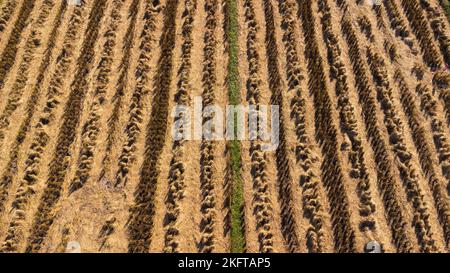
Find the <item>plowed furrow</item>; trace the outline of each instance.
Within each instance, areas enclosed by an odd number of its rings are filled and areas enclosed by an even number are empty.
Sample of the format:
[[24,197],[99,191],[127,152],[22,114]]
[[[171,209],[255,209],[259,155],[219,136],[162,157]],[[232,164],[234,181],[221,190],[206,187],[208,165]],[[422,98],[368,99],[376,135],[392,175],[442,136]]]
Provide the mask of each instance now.
[[[338,107],[341,126],[341,132],[346,140],[344,150],[348,151],[348,162],[350,162],[351,168],[348,175],[357,182],[357,191],[359,199],[359,213],[362,219],[359,225],[360,229],[366,232],[376,232],[377,226],[374,216],[375,212],[375,203],[373,202],[369,180],[369,172],[366,165],[366,157],[362,143],[362,139],[360,130],[357,124],[355,110],[350,100],[350,92],[345,67],[342,58],[340,45],[338,43],[337,38],[332,29],[330,8],[327,0],[319,0],[319,10],[322,14],[321,20],[323,33],[328,53],[328,61],[331,68],[331,77],[335,84],[335,90],[338,102]],[[365,16],[363,20],[365,29],[371,29],[371,25]],[[374,40],[373,35],[371,31],[366,31],[368,39]]]
[[330,98],[328,92],[328,88],[325,81],[325,76],[315,31],[315,20],[312,10],[312,3],[309,1],[297,1],[299,9],[299,17],[301,17],[306,46],[305,55],[308,64],[309,82],[310,93],[313,94],[315,110],[316,134],[317,141],[321,144],[324,160],[322,164],[322,177],[327,193],[330,204],[333,230],[334,234],[335,248],[337,252],[350,252],[355,251],[355,236],[354,231],[350,223],[350,218],[348,198],[345,193],[343,172],[340,159],[337,150],[337,131],[335,126],[332,122],[332,111]]
[[414,53],[414,55],[418,53],[413,41],[411,34],[405,21],[401,16],[400,12],[397,5],[393,2],[389,0],[383,0],[383,5],[377,5],[376,9],[379,16],[381,16],[383,7],[384,6],[385,9],[390,22],[390,26],[396,36],[400,38]]
[[15,62],[19,44],[21,39],[22,32],[28,25],[30,21],[30,15],[35,5],[36,0],[24,0],[23,4],[21,8],[14,26],[7,43],[5,49],[0,57],[0,95],[3,90],[4,84],[7,76],[12,67]]
[[[402,18],[395,1],[386,1],[384,6],[382,5],[374,5],[374,10],[377,16],[379,22],[383,21],[383,7],[386,9],[388,18],[392,22],[402,22],[402,26],[400,30],[394,26],[396,24],[391,24],[392,29],[398,36],[398,32],[405,33],[406,37],[401,39],[409,46],[413,55],[417,56],[418,52],[416,49],[416,42],[411,36],[407,26]],[[424,63],[430,67],[434,71],[441,67],[442,59],[430,37],[426,38],[417,36],[416,37],[420,46],[424,44],[430,44],[430,48],[422,48],[422,58],[421,63]],[[395,61],[393,60],[398,57],[400,49],[389,39],[384,39],[384,49],[389,55],[391,63]],[[421,28],[424,33],[428,34],[426,22],[422,20],[421,26],[417,26],[415,22],[417,28]],[[441,51],[445,59],[445,50],[441,45]],[[382,30],[386,33],[386,28]],[[420,10],[417,14],[421,14]],[[441,39],[445,39],[442,36]],[[395,10],[395,12],[391,11]]]
[[266,55],[268,58],[269,86],[272,92],[272,97],[271,101],[273,105],[278,105],[280,114],[279,137],[279,144],[276,153],[276,159],[278,186],[278,194],[281,210],[281,223],[282,233],[289,252],[299,252],[299,239],[297,221],[294,211],[293,194],[293,183],[292,172],[287,153],[288,145],[286,139],[286,128],[283,112],[283,102],[281,80],[278,61],[278,50],[275,35],[275,27],[273,6],[269,0],[264,3],[264,8],[266,28]]
[[118,161],[118,169],[116,175],[116,179],[115,186],[126,185],[130,168],[135,161],[135,159],[137,140],[140,134],[143,120],[142,114],[143,106],[143,101],[145,94],[149,92],[148,86],[150,81],[149,76],[150,67],[148,64],[152,54],[152,45],[154,40],[155,22],[157,11],[151,2],[146,5],[146,12],[144,16],[145,22],[145,26],[141,34],[142,38],[140,48],[141,50],[135,74],[137,83],[132,95],[131,102],[129,109],[129,119],[125,127],[126,139],[124,144]]
[[[33,30],[30,34],[25,45],[24,56],[19,68],[18,75],[10,93],[7,103],[0,117],[0,150],[2,150],[3,141],[5,134],[4,130],[6,129],[9,124],[9,119],[11,115],[17,108],[27,81],[30,64],[33,60],[35,52],[42,38],[38,31],[42,28],[48,16],[53,5],[52,1],[45,1],[42,7],[42,10],[37,21],[33,26]],[[9,187],[12,182],[12,177],[17,171],[17,160],[21,141],[16,141],[11,149],[10,158],[0,181],[0,211],[3,211],[4,207],[4,203],[7,197]]]
[[[62,90],[61,89],[70,66],[74,59],[74,51],[75,47],[72,41],[78,37],[78,33],[83,15],[84,6],[75,8],[69,23],[69,28],[65,36],[64,41],[63,48],[56,61],[56,68],[53,74],[47,91],[45,104],[38,122],[34,127],[36,131],[33,137],[25,163],[25,172],[19,183],[12,205],[12,212],[11,220],[5,242],[2,247],[2,251],[17,251],[20,238],[23,237],[23,224],[26,219],[26,215],[25,211],[29,204],[30,200],[36,193],[35,189],[38,179],[43,153],[49,141],[49,127],[55,120],[55,108],[60,104],[61,100]],[[42,70],[37,83],[33,91],[34,95],[39,96],[40,92],[40,84],[44,79],[44,70]],[[43,64],[42,62],[41,68],[50,61],[50,54]],[[34,105],[32,109],[30,113],[34,113]],[[53,47],[54,43],[51,43],[49,47]],[[56,30],[51,35],[56,35]],[[58,24],[61,19],[57,19]],[[62,8],[65,9],[65,3]]]
[[[200,177],[201,199],[201,216],[200,229],[201,235],[199,245],[199,252],[212,252],[215,247],[215,236],[217,212],[216,211],[217,201],[215,182],[213,176],[214,161],[215,161],[214,151],[216,146],[213,141],[207,140],[202,140],[200,150]],[[216,35],[218,23],[216,19],[218,10],[218,0],[205,0],[205,10],[207,14],[206,21],[204,38],[205,44],[204,48],[203,71],[202,83],[203,85],[203,91],[202,96],[204,109],[214,104],[217,90],[217,69],[216,71],[217,59],[216,55],[217,49],[217,42]],[[203,117],[202,124],[206,125],[212,117]]]
[[[437,7],[432,5],[429,1],[425,0],[418,0],[420,4],[421,9],[425,10],[430,26],[433,31],[435,39],[439,42],[441,52],[447,65],[450,65],[450,44],[449,31],[446,24],[445,20],[447,20],[446,16],[440,12],[440,11]],[[417,10],[420,7],[416,7]]]
[[101,128],[100,120],[101,118],[101,112],[104,107],[107,88],[110,81],[110,73],[112,68],[113,58],[113,50],[117,42],[117,35],[116,33],[121,19],[120,10],[125,0],[115,0],[112,4],[113,6],[110,15],[111,19],[109,22],[108,28],[105,33],[106,40],[103,46],[103,51],[101,55],[100,60],[97,66],[98,71],[92,104],[88,106],[89,111],[88,118],[83,125],[81,137],[82,141],[78,159],[78,164],[76,173],[69,187],[69,193],[79,189],[85,184],[89,177],[93,166],[93,159],[95,152],[95,148],[97,145],[97,141]]
[[[10,150],[9,159],[0,181],[0,211],[3,211],[9,188],[12,183],[14,178],[17,173],[17,168],[19,153],[30,126],[31,120],[34,114],[35,105],[39,97],[40,89],[40,83],[43,77],[44,67],[48,66],[50,56],[52,52],[54,40],[56,39],[56,30],[54,27],[50,34],[46,54],[40,66],[38,77],[38,82],[35,86],[31,95],[28,99],[25,110],[25,117],[21,124],[19,131],[16,136],[14,143]],[[8,102],[0,119],[0,150],[3,150],[1,145],[3,145],[4,131],[10,123],[10,116],[17,108],[28,79],[29,67],[34,58],[34,54],[39,46],[43,38],[40,34],[39,30],[43,27],[45,21],[48,16],[53,5],[52,1],[45,1],[41,13],[37,22],[33,26],[33,31],[28,38],[25,48],[25,55],[19,69],[19,74],[14,85]],[[58,11],[57,20],[61,20],[63,11],[67,5],[63,3]]]
[[397,70],[395,76],[396,81],[398,85],[400,93],[401,101],[404,111],[407,115],[408,123],[411,130],[415,145],[419,155],[421,166],[428,178],[430,190],[431,189],[438,215],[439,221],[443,228],[444,235],[447,245],[449,244],[450,234],[450,213],[447,202],[445,200],[445,193],[446,189],[442,187],[443,183],[439,178],[437,174],[432,160],[433,156],[431,148],[426,139],[426,130],[423,125],[423,122],[419,119],[420,113],[414,103],[414,98],[412,93],[407,86],[405,82],[405,78],[399,70]]
[[371,48],[367,47],[367,57],[370,68],[376,87],[377,93],[377,97],[382,107],[384,114],[384,122],[389,134],[389,140],[397,160],[397,166],[399,170],[401,179],[402,179],[408,199],[411,202],[415,212],[413,219],[413,225],[415,228],[421,250],[425,252],[432,252],[436,251],[429,221],[429,213],[426,204],[423,199],[422,190],[420,186],[421,181],[420,173],[412,163],[412,155],[407,146],[405,140],[403,125],[397,114],[398,110],[394,107],[392,93],[392,89],[388,80],[388,77],[383,58]]
[[[373,5],[373,10],[375,13],[376,14],[377,26],[380,29],[387,29],[386,23],[385,22],[382,16],[383,12],[382,5]],[[362,1],[357,1],[357,4],[364,4],[364,2]]]
[[438,94],[438,95],[441,100],[442,101],[446,117],[447,117],[447,124],[450,125],[450,71],[446,70],[444,71],[440,71],[435,73],[433,77],[432,84],[433,82],[433,93]]
[[388,153],[387,144],[383,139],[382,134],[377,119],[376,106],[376,102],[373,96],[373,89],[369,83],[368,72],[364,65],[359,42],[354,29],[348,17],[344,16],[341,21],[342,33],[346,40],[349,50],[349,55],[355,76],[357,90],[364,115],[364,120],[369,140],[375,155],[378,187],[383,199],[393,237],[393,242],[399,252],[412,252],[412,246],[406,230],[406,224],[401,206],[397,193],[397,189],[394,176],[393,163],[390,158]]
[[[421,9],[418,5],[414,0],[401,0],[402,6],[406,16],[408,18],[411,28],[417,39],[421,48],[425,62],[433,69],[439,69],[442,65],[442,60],[434,43],[431,34],[432,32],[429,30],[428,25]],[[385,4],[398,12],[398,7],[395,0],[384,0]]]
[[[164,248],[164,252],[168,253],[179,252],[179,231],[176,225],[180,211],[180,203],[184,196],[185,186],[185,172],[187,165],[183,160],[183,156],[186,151],[185,145],[186,141],[185,139],[173,141],[172,150],[172,157],[170,162],[168,182],[168,188],[166,206],[166,215]],[[177,105],[189,106],[191,103],[189,95],[189,80],[191,73],[191,54],[193,42],[192,39],[192,33],[194,18],[197,6],[197,1],[184,0],[184,21],[182,27],[182,36],[183,41],[182,45],[181,62],[177,76],[178,80],[177,85],[177,89],[174,100]],[[191,129],[188,127],[189,121],[185,118],[189,118],[182,114],[175,116],[173,122],[178,124],[178,128],[183,131]]]
[[285,27],[283,29],[283,42],[286,53],[286,71],[288,88],[288,92],[294,94],[294,98],[290,101],[291,111],[291,118],[294,120],[297,143],[295,147],[296,160],[301,170],[299,179],[302,190],[302,199],[303,209],[310,225],[306,235],[307,245],[309,252],[322,252],[324,243],[322,231],[323,219],[323,206],[318,195],[320,184],[319,178],[312,166],[312,162],[314,162],[313,154],[311,150],[311,141],[306,131],[305,117],[306,113],[305,103],[301,88],[300,83],[304,78],[302,74],[298,53],[295,46],[298,42],[294,33],[294,26],[295,22],[293,9],[295,5],[290,1],[279,1],[279,8],[282,19],[282,23]]
[[360,28],[361,33],[363,33],[369,41],[373,42],[374,40],[374,36],[372,31],[372,27],[370,22],[366,15],[362,15],[357,18],[357,22]]
[[[173,59],[173,51],[175,42],[176,18],[178,5],[178,1],[174,0],[168,0],[165,7],[163,30],[160,42],[161,49],[161,53],[155,78],[154,98],[152,103],[151,116],[147,129],[144,157],[144,161],[141,168],[140,180],[134,195],[135,197],[135,203],[130,210],[130,215],[128,227],[129,243],[128,248],[129,252],[148,252],[151,240],[153,225],[153,217],[155,212],[154,201],[156,188],[160,173],[158,161],[162,152],[165,141],[164,137],[167,130],[168,113],[169,91],[172,79]],[[150,11],[147,11],[145,18],[151,17]]]
[[[269,190],[269,183],[267,173],[266,155],[261,146],[261,142],[257,140],[250,140],[249,155],[251,159],[251,172],[253,187],[253,195],[252,210],[256,220],[256,230],[258,234],[259,251],[264,253],[273,251],[273,211],[271,203],[271,196]],[[261,79],[259,73],[260,69],[259,58],[259,54],[257,48],[257,44],[256,35],[259,28],[256,21],[253,1],[247,0],[243,2],[245,13],[245,26],[248,32],[247,38],[247,52],[249,76],[247,80],[247,102],[251,105],[258,105],[260,102],[260,89]],[[251,139],[257,139],[257,136],[250,136]]]
[[44,79],[44,74],[50,62],[50,58],[53,52],[54,45],[58,32],[58,28],[63,18],[63,15],[66,9],[67,5],[64,0],[59,8],[54,25],[55,27],[51,30],[46,50],[46,53],[42,61],[38,71],[37,81],[30,96],[27,101],[25,111],[25,117],[20,125],[18,133],[14,139],[14,143],[11,149],[8,162],[0,181],[0,211],[3,211],[6,199],[8,196],[8,190],[14,179],[17,174],[17,167],[19,156],[19,152],[21,149],[31,125],[31,121],[35,113],[36,103],[41,98],[41,85]]
[[[105,147],[105,155],[102,162],[102,167],[103,167],[100,178],[106,177],[109,181],[112,161],[111,154],[112,150],[117,140],[114,136],[116,135],[119,128],[120,109],[123,107],[123,101],[129,80],[128,79],[128,75],[131,65],[130,59],[132,55],[133,43],[135,36],[136,23],[138,18],[138,8],[140,4],[140,0],[133,0],[128,11],[130,21],[124,38],[123,53],[120,63],[120,74],[116,86],[117,86],[116,91],[112,99],[113,109],[110,118],[109,116],[107,127],[108,127],[106,144]],[[154,20],[152,16],[146,20]]]
[[447,132],[447,128],[444,121],[439,117],[438,112],[438,102],[434,99],[431,89],[421,83],[416,86],[416,91],[420,98],[421,108],[422,111],[430,121],[433,135],[433,140],[439,156],[439,163],[441,167],[443,175],[446,179],[447,183],[447,190],[450,190],[450,140]]
[[222,23],[222,28],[224,33],[223,40],[225,43],[225,50],[226,52],[229,48],[228,49],[229,44],[229,40],[230,20],[230,4],[228,0],[221,0],[220,6],[224,17],[224,19]]
[[[383,7],[384,6],[390,22],[390,26],[396,36],[400,38],[403,43],[408,46],[411,51],[415,54],[417,54],[417,50],[414,44],[414,41],[408,28],[408,25],[402,17],[397,5],[393,1],[389,0],[382,0],[384,5],[374,5],[374,8],[379,16],[381,16]],[[428,58],[427,61],[433,66],[438,65],[431,59],[429,59],[429,55],[424,55],[424,57]],[[380,27],[386,24],[379,22]]]
[[[412,143],[409,147],[415,147],[418,157],[418,161],[424,173],[424,178],[428,180],[430,192],[430,196],[434,202],[437,214],[437,218],[443,229],[444,238],[448,237],[448,232],[449,220],[447,215],[448,205],[445,199],[445,190],[444,183],[439,175],[434,165],[435,152],[432,148],[432,142],[428,140],[426,134],[426,129],[422,120],[421,114],[415,104],[413,94],[408,87],[406,79],[403,75],[400,64],[405,56],[399,56],[396,54],[391,54],[385,47],[385,52],[390,59],[393,67],[393,77],[397,88],[394,90],[399,91],[400,105],[403,112],[412,137]],[[391,39],[384,28],[383,31],[385,44]],[[425,181],[420,181],[422,185],[425,185]],[[424,188],[427,192],[427,187]]]
[[54,4],[52,0],[45,0],[40,8],[40,12],[36,21],[32,24],[30,33],[26,41],[24,48],[23,58],[19,66],[14,84],[9,92],[9,96],[6,104],[0,116],[0,151],[5,134],[5,130],[9,125],[11,116],[20,105],[22,95],[28,80],[28,73],[29,73],[31,64],[34,60],[36,51],[38,50],[42,43],[42,29],[47,19]]
[[52,224],[54,215],[52,213],[54,207],[60,198],[63,184],[67,173],[71,152],[71,146],[75,140],[76,130],[79,124],[83,103],[87,92],[88,86],[87,79],[93,64],[94,54],[94,48],[99,35],[99,27],[103,17],[106,6],[106,0],[96,0],[93,4],[87,29],[85,33],[85,39],[83,43],[80,55],[77,61],[77,68],[74,80],[71,85],[68,101],[65,107],[60,130],[57,138],[55,154],[49,165],[49,172],[47,182],[38,207],[29,236],[27,240],[26,252],[36,252],[40,250],[43,239],[46,237],[48,230]]
[[8,0],[1,9],[0,12],[0,34],[4,31],[9,21],[10,21],[14,11],[17,6],[18,2],[17,0]]

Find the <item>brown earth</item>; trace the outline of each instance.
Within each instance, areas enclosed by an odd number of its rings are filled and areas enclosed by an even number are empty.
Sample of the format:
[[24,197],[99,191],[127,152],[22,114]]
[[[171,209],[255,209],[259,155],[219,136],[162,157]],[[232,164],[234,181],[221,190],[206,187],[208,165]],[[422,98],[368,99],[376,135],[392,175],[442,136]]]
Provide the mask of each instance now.
[[[228,103],[228,0],[83,0],[79,7],[60,0],[2,0],[0,8],[0,252],[59,252],[74,251],[97,252],[227,252],[231,250],[230,229],[230,186],[228,141],[191,140],[173,141],[171,127],[181,120],[171,114],[176,105],[194,106],[195,98],[202,98],[203,106],[217,105],[224,109]],[[238,0],[240,98],[243,104],[280,105],[280,144],[275,151],[264,151],[261,139],[241,141],[245,251],[250,252],[364,252],[367,242],[377,241],[385,252],[448,252],[450,248],[450,53],[450,25],[439,0],[383,0],[376,4],[363,0]],[[200,117],[199,124],[206,125],[210,119]]]

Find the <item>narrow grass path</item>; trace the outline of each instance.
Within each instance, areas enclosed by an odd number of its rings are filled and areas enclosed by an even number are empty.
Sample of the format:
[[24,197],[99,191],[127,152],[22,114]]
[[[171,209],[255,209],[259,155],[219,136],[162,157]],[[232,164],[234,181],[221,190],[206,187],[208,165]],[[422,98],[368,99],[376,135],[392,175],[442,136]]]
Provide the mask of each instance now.
[[[241,175],[241,143],[237,140],[233,140],[229,142],[232,182],[230,206],[231,210],[231,252],[236,253],[241,253],[245,252],[245,248],[244,213],[244,206],[243,183]],[[228,55],[229,53],[228,74],[228,84],[229,100],[232,105],[236,105],[240,103],[240,89],[238,63],[239,54],[238,41],[239,37],[237,0],[229,0],[227,7],[228,19],[228,30],[227,28],[229,42]],[[236,135],[236,121],[235,123],[235,137]]]
[[447,18],[450,22],[450,1],[448,0],[441,0],[438,2],[440,2],[447,16]]

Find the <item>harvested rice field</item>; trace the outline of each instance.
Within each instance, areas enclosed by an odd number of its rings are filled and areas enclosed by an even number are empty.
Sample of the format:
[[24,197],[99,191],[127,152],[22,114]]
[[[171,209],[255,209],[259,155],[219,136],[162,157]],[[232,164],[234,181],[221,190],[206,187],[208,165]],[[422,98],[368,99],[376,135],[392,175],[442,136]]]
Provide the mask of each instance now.
[[0,0],[0,252],[105,252],[198,253],[374,252],[450,252],[450,40],[450,3],[445,0],[59,0]]

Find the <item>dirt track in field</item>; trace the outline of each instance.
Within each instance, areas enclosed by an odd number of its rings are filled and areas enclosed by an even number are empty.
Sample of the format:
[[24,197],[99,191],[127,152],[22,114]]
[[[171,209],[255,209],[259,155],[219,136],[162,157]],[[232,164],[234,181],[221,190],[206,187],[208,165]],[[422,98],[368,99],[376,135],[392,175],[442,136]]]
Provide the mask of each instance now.
[[[364,0],[82,0],[80,5],[70,5],[65,0],[2,0],[0,9],[0,252],[56,252],[77,251],[78,243],[82,252],[317,252],[364,252],[367,243],[377,241],[384,252],[449,252],[450,245],[450,24],[439,0],[383,0],[374,5]],[[212,122],[225,115],[226,105],[239,103],[243,105],[279,105],[279,143],[275,150],[268,150],[261,136],[248,140],[174,139],[172,128],[175,124],[185,132],[197,124],[207,131]],[[173,108],[180,105],[205,110],[218,105],[224,112],[194,117],[174,115]],[[225,125],[210,130],[225,132]]]

